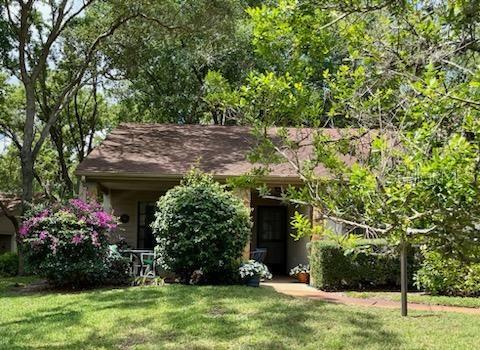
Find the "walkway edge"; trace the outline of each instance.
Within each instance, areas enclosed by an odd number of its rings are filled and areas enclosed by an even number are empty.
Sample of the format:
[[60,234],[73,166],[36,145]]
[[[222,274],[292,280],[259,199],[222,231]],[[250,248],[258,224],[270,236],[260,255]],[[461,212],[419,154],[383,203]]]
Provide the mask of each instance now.
[[[392,309],[396,309],[400,310],[400,302],[393,301],[375,298],[368,298],[368,299],[349,297],[342,293],[338,292],[325,292],[305,284],[287,281],[270,281],[268,282],[263,282],[262,286],[270,287],[279,293],[295,297],[307,298],[314,300],[320,300],[331,303],[349,305],[355,306],[372,307]],[[424,304],[414,303],[408,303],[409,310],[437,312],[451,312],[480,315],[480,308],[473,308]]]

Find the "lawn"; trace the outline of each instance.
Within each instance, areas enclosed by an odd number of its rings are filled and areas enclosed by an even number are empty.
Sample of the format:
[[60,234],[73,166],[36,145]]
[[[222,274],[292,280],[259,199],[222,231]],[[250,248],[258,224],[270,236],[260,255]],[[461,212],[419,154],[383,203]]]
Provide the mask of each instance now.
[[401,318],[397,310],[373,309],[338,305],[283,296],[266,287],[252,288],[238,286],[220,287],[198,287],[175,285],[169,285],[162,287],[143,287],[96,290],[72,293],[60,292],[27,293],[5,288],[0,293],[0,347],[4,349],[82,349],[87,348],[154,349],[341,349],[477,349],[480,338],[480,317],[473,315],[442,313],[412,312],[409,318]]
[[[409,302],[425,304],[430,305],[438,305],[455,306],[475,308],[480,308],[480,298],[470,297],[461,297],[439,296],[435,296],[418,293],[409,293],[408,298]],[[400,292],[346,292],[345,294],[351,297],[363,298],[366,299],[371,298],[389,300],[400,301]]]

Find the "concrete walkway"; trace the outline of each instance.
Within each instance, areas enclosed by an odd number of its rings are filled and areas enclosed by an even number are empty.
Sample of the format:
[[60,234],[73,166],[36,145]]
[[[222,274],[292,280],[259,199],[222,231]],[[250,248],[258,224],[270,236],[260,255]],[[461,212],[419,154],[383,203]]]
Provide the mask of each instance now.
[[[275,290],[279,293],[296,297],[300,297],[340,304],[370,307],[375,307],[393,309],[400,309],[400,302],[372,298],[366,299],[350,297],[340,292],[325,292],[312,287],[306,284],[299,283],[295,280],[288,278],[280,278],[268,282],[264,282],[260,285],[273,288]],[[480,315],[480,308],[472,308],[436,305],[430,305],[414,303],[408,303],[409,310],[431,311],[455,312],[469,314],[476,314]]]

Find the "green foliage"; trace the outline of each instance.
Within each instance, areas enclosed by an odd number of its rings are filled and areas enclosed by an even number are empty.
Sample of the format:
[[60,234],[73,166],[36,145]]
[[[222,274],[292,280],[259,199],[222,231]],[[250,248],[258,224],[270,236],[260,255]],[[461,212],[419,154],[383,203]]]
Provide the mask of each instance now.
[[[208,0],[164,1],[159,2],[143,1],[132,2],[120,0],[120,7],[129,8],[133,11],[140,10],[146,18],[131,21],[117,33],[103,53],[115,69],[113,73],[127,81],[115,86],[112,92],[118,98],[119,116],[122,121],[138,121],[184,123],[197,123],[201,122],[214,123],[231,122],[232,112],[227,102],[231,99],[227,90],[219,91],[230,84],[235,87],[239,85],[252,63],[252,52],[249,40],[249,28],[244,24],[246,1],[228,0],[212,1]],[[118,11],[116,3],[111,8],[103,4],[91,12],[93,23],[112,17]],[[212,77],[210,72],[219,72],[225,79],[212,81]],[[217,103],[220,92],[225,99],[222,103]],[[212,90],[212,82],[220,84]]]
[[158,200],[157,207],[156,219],[152,226],[158,243],[157,248],[160,265],[167,270],[175,273],[184,283],[188,283],[194,272],[200,270],[204,276],[204,281],[209,283],[230,282],[237,274],[240,258],[251,233],[250,213],[241,200],[226,190],[209,176],[193,169],[185,178],[180,185],[170,190]]
[[[390,250],[386,242],[374,241],[369,243],[367,248],[367,242],[358,242],[358,251],[350,252],[336,242],[332,241],[317,240],[310,243],[310,268],[311,280],[314,286],[323,290],[361,289],[378,288],[398,288],[400,282],[399,278],[400,266],[398,255],[396,252]],[[414,262],[411,255],[409,259],[410,269],[410,275],[413,274],[412,270]]]
[[310,238],[315,235],[321,235],[323,230],[321,226],[316,226],[312,225],[311,221],[305,215],[298,213],[300,212],[295,211],[294,215],[290,223],[293,229],[291,235],[296,241],[303,237],[308,237]]
[[17,275],[18,271],[18,262],[19,264],[18,256],[17,254],[9,252],[1,254],[0,255],[0,276],[3,277],[9,277]]
[[[246,120],[254,120],[259,145],[249,159],[266,166],[287,160],[294,164],[306,187],[291,190],[286,195],[287,199],[309,203],[325,216],[348,221],[384,237],[394,244],[407,241],[414,244],[425,244],[447,256],[468,261],[473,259],[480,250],[479,232],[475,227],[480,211],[480,194],[478,182],[478,162],[480,150],[479,77],[479,49],[475,46],[459,47],[460,43],[469,37],[474,43],[480,8],[471,1],[428,2],[352,1],[347,3],[340,1],[317,2],[284,0],[265,4],[249,10],[255,52],[265,65],[251,70],[239,91]],[[265,132],[267,127],[285,125],[314,127],[307,136],[298,137],[279,128],[274,136]],[[306,224],[297,219],[300,231],[308,231]],[[320,127],[347,127],[337,131]],[[302,142],[310,147],[301,147]]]
[[415,284],[419,289],[423,289],[435,295],[440,294],[446,295],[467,296],[480,296],[480,262],[476,262],[466,263],[460,260],[446,256],[438,252],[426,252],[421,267],[415,274]]

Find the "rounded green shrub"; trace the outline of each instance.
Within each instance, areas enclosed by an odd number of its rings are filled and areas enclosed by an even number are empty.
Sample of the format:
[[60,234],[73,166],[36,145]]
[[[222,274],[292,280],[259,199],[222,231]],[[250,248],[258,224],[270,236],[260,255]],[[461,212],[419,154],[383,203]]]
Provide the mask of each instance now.
[[419,289],[423,289],[432,294],[463,296],[480,296],[480,263],[476,262],[466,262],[447,256],[437,251],[424,251],[424,259],[420,268],[415,275],[415,284]]
[[0,276],[4,277],[8,277],[15,276],[18,272],[19,259],[17,254],[9,252],[1,254],[0,255]]
[[156,219],[152,225],[157,241],[158,262],[165,270],[175,273],[183,283],[188,283],[192,278],[200,273],[203,282],[214,283],[228,283],[236,276],[240,258],[251,233],[250,211],[245,206],[240,199],[213,180],[211,176],[192,170],[180,184],[167,192],[157,203]]

